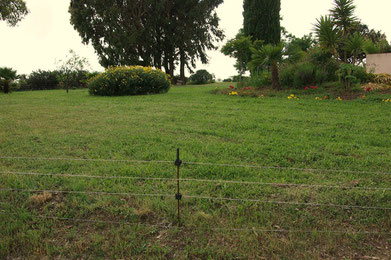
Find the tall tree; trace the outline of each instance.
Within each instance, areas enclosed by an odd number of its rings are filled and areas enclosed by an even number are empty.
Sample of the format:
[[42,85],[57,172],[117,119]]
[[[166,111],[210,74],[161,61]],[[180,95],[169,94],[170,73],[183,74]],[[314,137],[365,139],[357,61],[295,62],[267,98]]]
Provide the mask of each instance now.
[[279,0],[245,0],[243,5],[244,9],[243,14],[244,19],[243,26],[245,36],[251,36],[253,40],[262,40],[266,44],[279,44],[281,37],[280,17],[281,1]]
[[116,65],[133,65],[154,66],[158,68],[164,68],[167,73],[173,76],[175,68],[179,62],[181,69],[181,75],[184,79],[185,66],[190,69],[195,67],[195,60],[199,58],[203,62],[207,62],[206,50],[215,48],[215,42],[223,38],[223,32],[219,28],[219,20],[216,14],[215,10],[224,0],[111,0],[109,5],[106,0],[72,0],[69,10],[71,14],[71,22],[82,38],[84,43],[92,43],[100,59],[100,63],[105,67]]
[[0,21],[5,21],[11,26],[16,26],[18,22],[20,22],[29,11],[28,10],[26,4],[23,0],[1,0],[0,3]]

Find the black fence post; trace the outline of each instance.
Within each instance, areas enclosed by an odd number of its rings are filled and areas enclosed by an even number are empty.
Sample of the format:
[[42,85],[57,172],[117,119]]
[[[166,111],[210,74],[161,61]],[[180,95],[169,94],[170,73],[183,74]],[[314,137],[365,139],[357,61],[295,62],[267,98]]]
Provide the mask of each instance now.
[[177,152],[177,158],[175,162],[175,166],[177,166],[177,192],[175,196],[175,197],[177,201],[177,210],[178,226],[182,225],[181,224],[180,213],[180,202],[182,198],[182,194],[180,192],[180,167],[182,163],[182,162],[180,159],[180,150],[178,147]]

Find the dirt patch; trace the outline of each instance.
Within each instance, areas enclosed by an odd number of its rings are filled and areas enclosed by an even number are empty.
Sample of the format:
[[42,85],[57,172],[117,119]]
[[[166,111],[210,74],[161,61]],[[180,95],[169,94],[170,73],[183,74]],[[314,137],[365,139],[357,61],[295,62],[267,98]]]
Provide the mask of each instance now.
[[51,200],[53,198],[52,194],[47,192],[44,192],[40,194],[36,194],[31,196],[30,195],[29,202],[32,206],[40,206]]

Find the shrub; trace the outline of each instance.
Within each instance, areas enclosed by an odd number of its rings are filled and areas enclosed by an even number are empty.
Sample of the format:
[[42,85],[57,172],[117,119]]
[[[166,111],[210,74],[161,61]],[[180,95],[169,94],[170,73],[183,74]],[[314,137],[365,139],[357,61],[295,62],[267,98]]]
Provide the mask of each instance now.
[[280,79],[283,86],[290,88],[301,88],[310,85],[323,84],[321,83],[335,81],[337,80],[336,72],[339,67],[334,60],[330,60],[322,65],[317,65],[311,62],[307,62],[292,64],[288,64],[283,67],[280,74]]
[[214,81],[214,76],[211,74],[206,70],[198,70],[196,73],[190,76],[190,81],[194,84],[200,85],[203,84],[213,83]]
[[88,83],[89,92],[93,95],[110,96],[137,95],[148,94],[167,93],[171,85],[169,76],[160,70],[156,70],[150,67],[132,66],[123,66],[121,67],[111,67],[104,72],[92,78]]
[[315,68],[313,64],[306,62],[308,63],[305,63],[299,64],[294,73],[294,77],[293,84],[294,88],[301,88],[315,83]]
[[247,86],[260,87],[270,86],[272,84],[271,77],[271,73],[267,71],[260,71],[260,72],[252,74],[251,77],[246,80],[246,84]]
[[327,74],[324,70],[320,69],[316,69],[318,70],[315,70],[314,82],[317,84],[321,84],[327,81],[328,77],[327,78]]
[[59,87],[59,82],[58,78],[60,74],[60,72],[56,71],[51,71],[37,70],[39,71],[32,72],[29,76],[26,81],[28,88],[34,90],[39,90],[58,89]]
[[281,85],[284,87],[289,88],[293,88],[294,75],[297,65],[295,64],[289,64],[282,67],[280,73],[280,77]]

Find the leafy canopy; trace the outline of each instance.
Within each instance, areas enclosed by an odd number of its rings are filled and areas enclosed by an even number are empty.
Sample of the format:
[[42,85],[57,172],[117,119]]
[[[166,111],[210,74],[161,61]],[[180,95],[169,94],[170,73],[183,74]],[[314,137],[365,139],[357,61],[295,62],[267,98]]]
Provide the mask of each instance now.
[[11,26],[16,26],[18,22],[20,22],[28,13],[29,12],[27,8],[26,3],[22,0],[0,0],[0,21],[5,21]]
[[219,27],[219,20],[215,10],[224,0],[133,0],[111,1],[109,6],[106,0],[72,0],[69,10],[71,14],[71,22],[82,38],[84,43],[92,43],[100,59],[101,65],[105,67],[120,65],[132,65],[153,66],[159,69],[163,67],[172,76],[176,67],[179,62],[182,69],[195,67],[195,62],[198,58],[204,63],[208,62],[207,50],[216,49],[215,42],[222,40],[224,36],[223,32]]

